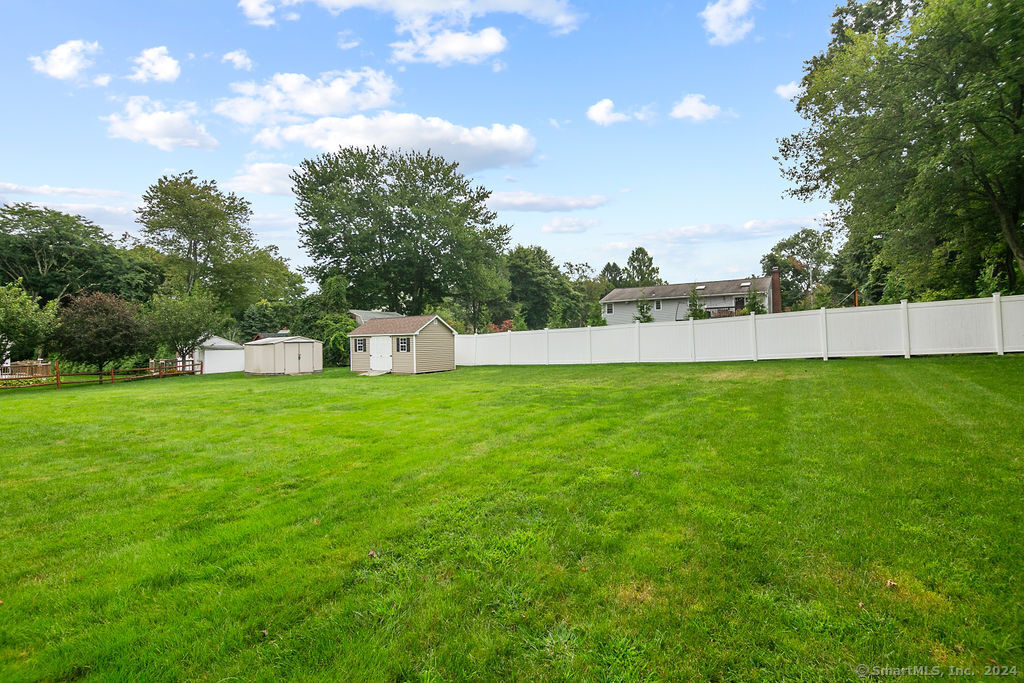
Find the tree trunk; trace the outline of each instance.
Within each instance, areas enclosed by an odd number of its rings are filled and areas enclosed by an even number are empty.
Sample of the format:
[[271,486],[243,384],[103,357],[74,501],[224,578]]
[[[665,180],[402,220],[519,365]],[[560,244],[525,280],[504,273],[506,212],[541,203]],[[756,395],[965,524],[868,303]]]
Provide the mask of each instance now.
[[1011,252],[1018,266],[1024,273],[1024,244],[1021,239],[1018,229],[1020,219],[1019,212],[1008,210],[1001,206],[997,205],[996,210],[998,214],[1003,235]]

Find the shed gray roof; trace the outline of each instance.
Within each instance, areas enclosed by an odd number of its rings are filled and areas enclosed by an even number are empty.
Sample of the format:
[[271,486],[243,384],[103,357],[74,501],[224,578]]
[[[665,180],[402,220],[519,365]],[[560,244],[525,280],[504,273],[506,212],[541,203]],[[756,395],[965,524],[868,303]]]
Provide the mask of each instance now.
[[[741,279],[684,283],[646,287],[616,288],[602,298],[600,303],[633,301],[644,299],[689,298],[694,287],[704,286],[697,293],[702,297],[724,295],[741,295],[750,291],[768,292],[771,287],[771,277],[739,278]],[[749,286],[744,288],[741,284],[750,282]]]
[[202,342],[198,348],[217,350],[234,350],[243,349],[242,345],[222,337],[214,335]]
[[274,337],[266,338],[246,343],[245,346],[266,345],[285,343],[311,342],[318,341],[312,339],[300,336],[289,336],[287,337]]
[[432,321],[436,319],[454,333],[453,329],[443,319],[436,315],[423,315],[419,316],[406,316],[395,318],[383,318],[371,319],[348,334],[349,337],[373,336],[408,335],[416,334]]
[[356,309],[350,309],[349,312],[359,324],[363,324],[369,320],[381,318],[394,318],[403,317],[403,314],[387,311],[375,311]]

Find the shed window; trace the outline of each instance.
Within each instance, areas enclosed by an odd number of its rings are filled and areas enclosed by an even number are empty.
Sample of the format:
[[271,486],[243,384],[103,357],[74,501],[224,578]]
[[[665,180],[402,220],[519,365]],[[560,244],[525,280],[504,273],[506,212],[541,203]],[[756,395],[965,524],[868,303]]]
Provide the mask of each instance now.
[[358,338],[354,340],[354,352],[366,352],[366,338]]
[[662,308],[662,301],[657,299],[654,303],[654,310],[661,310]]
[[410,337],[398,337],[397,340],[397,352],[409,352],[410,348]]
[[606,306],[606,314],[613,314],[614,310],[613,305],[612,303],[607,303]]

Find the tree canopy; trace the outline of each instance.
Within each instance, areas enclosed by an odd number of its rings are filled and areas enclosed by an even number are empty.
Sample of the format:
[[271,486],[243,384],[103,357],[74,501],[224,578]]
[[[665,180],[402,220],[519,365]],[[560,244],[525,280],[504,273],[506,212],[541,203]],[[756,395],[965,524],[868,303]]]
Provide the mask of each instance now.
[[186,294],[170,295],[157,295],[146,305],[145,314],[149,338],[158,345],[164,345],[174,350],[179,358],[189,357],[201,343],[216,333],[224,323],[224,315],[218,312],[216,297],[205,290],[197,288]]
[[143,301],[155,292],[163,278],[159,267],[149,255],[140,250],[118,247],[103,229],[83,217],[25,203],[0,205],[0,283],[20,281],[29,293],[46,301],[58,300],[66,295],[86,291],[100,291],[114,293],[131,300]]
[[145,344],[146,336],[138,305],[111,294],[95,292],[74,297],[60,310],[55,336],[56,344],[61,356],[70,360],[95,365],[101,372],[107,364],[138,352]]
[[848,238],[837,259],[841,277],[850,285],[889,301],[902,296],[925,298],[968,296],[1000,285],[1011,291],[1019,287],[1024,263],[1024,58],[1024,9],[1017,0],[874,0],[849,2],[837,10],[832,41],[823,52],[808,61],[796,110],[808,123],[804,130],[779,142],[783,175],[792,182],[791,195],[801,198],[825,197],[838,208],[828,225]]
[[10,355],[20,356],[31,352],[34,348],[43,344],[51,334],[55,323],[56,303],[51,302],[40,308],[36,299],[26,292],[19,282],[0,285],[0,363],[4,362]]
[[349,299],[355,307],[372,308],[384,307],[400,313],[417,314],[455,294],[476,305],[503,290],[499,256],[508,243],[509,226],[496,224],[496,214],[485,205],[490,191],[470,183],[455,164],[429,152],[405,152],[375,147],[347,147],[303,161],[292,175],[301,242],[314,264],[307,271],[318,281],[339,273],[350,283]]

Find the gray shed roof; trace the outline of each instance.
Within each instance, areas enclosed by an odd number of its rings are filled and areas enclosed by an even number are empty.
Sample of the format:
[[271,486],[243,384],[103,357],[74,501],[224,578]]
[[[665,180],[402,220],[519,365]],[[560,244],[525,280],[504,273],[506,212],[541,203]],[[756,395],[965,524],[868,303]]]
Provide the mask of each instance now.
[[243,349],[242,345],[222,337],[214,335],[202,342],[198,348],[214,350],[234,350]]
[[361,325],[372,319],[385,318],[394,318],[403,317],[403,314],[387,311],[376,311],[356,309],[350,309],[349,314]]
[[[697,292],[702,297],[724,295],[741,295],[750,291],[768,292],[771,287],[771,277],[749,277],[731,280],[708,281],[644,287],[616,288],[602,298],[600,303],[635,301],[641,299],[689,298],[694,287],[704,287]],[[751,283],[745,288],[742,283]]]
[[300,336],[290,336],[286,337],[274,337],[262,339],[246,343],[245,346],[268,345],[283,343],[288,343],[311,342],[318,341],[312,339]]

